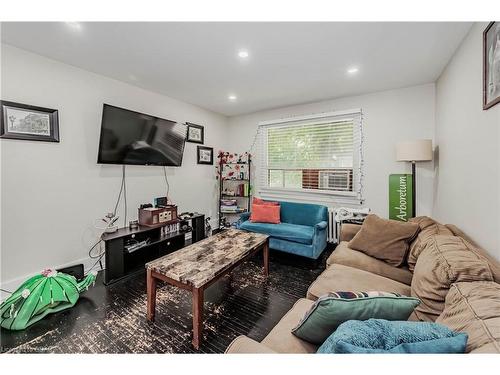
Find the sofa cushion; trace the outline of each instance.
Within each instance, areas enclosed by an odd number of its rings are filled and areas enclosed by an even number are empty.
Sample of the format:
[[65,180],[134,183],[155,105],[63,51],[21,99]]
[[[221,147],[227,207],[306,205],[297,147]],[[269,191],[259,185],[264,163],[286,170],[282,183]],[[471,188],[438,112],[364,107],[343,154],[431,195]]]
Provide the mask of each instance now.
[[279,201],[281,209],[280,216],[281,214],[281,222],[309,226],[313,226],[322,221],[328,221],[328,208],[325,206],[313,204]]
[[227,348],[225,352],[227,354],[270,354],[277,353],[263,344],[256,341],[246,336],[239,336],[233,340]]
[[466,352],[476,351],[480,352],[483,346],[488,346],[482,350],[486,352],[500,353],[500,285],[494,282],[484,281],[476,282],[461,282],[452,284],[445,300],[445,307],[441,315],[437,318],[436,322],[443,324],[455,330],[467,333],[469,337]]
[[317,346],[300,339],[295,336],[291,333],[292,330],[311,307],[314,303],[312,301],[302,298],[297,301],[294,305],[263,340],[261,343],[273,350],[279,353],[313,353],[317,351]]
[[475,252],[476,252],[483,256],[488,262],[492,271],[494,279],[496,283],[500,283],[500,262],[492,256],[486,251],[478,246],[473,240],[457,227],[451,224],[446,224],[446,227],[454,234],[452,235],[458,236],[462,238],[466,241],[473,247]]
[[391,320],[407,320],[415,308],[420,303],[418,299],[393,293],[377,291],[357,292],[338,291],[329,293],[318,298],[311,308],[304,316],[299,323],[292,331],[294,335],[309,342],[320,345],[327,339],[329,335],[333,332],[343,323],[349,320],[366,320],[372,318]]
[[379,319],[371,319],[364,321],[351,320],[341,325],[318,349],[317,353],[355,353],[359,354],[366,353],[441,353],[445,354],[454,353],[464,353],[467,340],[467,334],[454,332],[445,326],[435,323],[421,322],[390,321]]
[[365,219],[360,230],[349,243],[350,248],[361,251],[371,256],[384,261],[393,266],[397,267],[402,265],[406,260],[410,242],[414,239],[420,229],[419,224],[384,219],[380,218],[376,215],[370,214]]
[[451,236],[433,235],[426,243],[426,247],[418,257],[411,286],[411,294],[421,300],[421,304],[415,309],[415,313],[420,320],[427,321],[435,321],[444,309],[445,298],[452,283],[466,281],[492,281],[493,277],[489,265],[485,259],[471,248],[469,244],[460,237]]
[[346,290],[359,291],[374,290],[397,293],[403,295],[410,296],[410,286],[369,272],[338,264],[333,264],[319,275],[317,279],[310,285],[307,294],[307,299],[316,300],[321,296],[331,292]]
[[356,268],[389,278],[396,281],[401,282],[410,286],[413,274],[406,267],[394,267],[385,262],[365,254],[365,253],[349,248],[347,242],[340,242],[327,260],[326,263],[328,267],[335,263],[344,265]]
[[412,218],[408,221],[418,224],[420,228],[420,230],[417,236],[410,245],[409,254],[408,252],[407,262],[409,270],[413,272],[415,265],[417,261],[418,257],[425,247],[426,242],[434,235],[453,235],[453,233],[445,226],[426,216],[419,216],[421,217]]
[[264,233],[276,238],[308,245],[312,244],[314,233],[314,228],[309,226],[300,225],[285,223],[283,222],[279,224],[258,223],[246,221],[240,225],[240,229],[260,233]]

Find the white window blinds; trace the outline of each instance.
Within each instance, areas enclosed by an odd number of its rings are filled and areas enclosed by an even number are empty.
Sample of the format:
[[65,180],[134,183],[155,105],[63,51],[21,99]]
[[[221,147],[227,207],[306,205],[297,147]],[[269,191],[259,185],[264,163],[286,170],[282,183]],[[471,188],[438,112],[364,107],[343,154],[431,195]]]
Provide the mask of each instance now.
[[259,180],[258,185],[263,189],[326,193],[356,196],[361,199],[362,179],[362,118],[360,110],[321,114],[267,122],[260,125],[259,166]]

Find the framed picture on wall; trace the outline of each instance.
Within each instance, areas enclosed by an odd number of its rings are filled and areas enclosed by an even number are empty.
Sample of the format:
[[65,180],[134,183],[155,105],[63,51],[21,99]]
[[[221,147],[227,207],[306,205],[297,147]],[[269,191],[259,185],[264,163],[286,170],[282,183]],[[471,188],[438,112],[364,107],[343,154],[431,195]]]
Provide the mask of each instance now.
[[197,162],[198,164],[202,164],[213,165],[213,148],[209,147],[199,146],[197,148]]
[[491,22],[483,32],[483,109],[485,110],[490,108],[500,102],[500,22]]
[[187,133],[187,140],[188,142],[204,144],[204,128],[203,126],[187,122],[186,125],[188,126]]
[[11,139],[40,141],[59,142],[58,110],[34,106],[18,103],[6,101],[0,101],[0,137]]

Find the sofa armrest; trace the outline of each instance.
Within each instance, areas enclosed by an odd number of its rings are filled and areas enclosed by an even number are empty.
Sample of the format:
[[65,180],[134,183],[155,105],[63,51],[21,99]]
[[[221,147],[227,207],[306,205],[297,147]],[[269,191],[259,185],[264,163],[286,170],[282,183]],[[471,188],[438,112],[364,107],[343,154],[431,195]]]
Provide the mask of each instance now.
[[250,217],[251,213],[250,212],[247,212],[240,214],[240,222],[242,222],[247,221]]
[[246,336],[239,336],[233,340],[227,348],[224,354],[271,354],[276,352],[269,348],[265,345],[254,340]]
[[315,225],[315,228],[316,232],[318,230],[325,230],[327,228],[328,224],[326,221],[322,221],[320,222]]
[[347,223],[341,225],[340,234],[340,241],[350,241],[357,233],[361,228],[361,225],[355,224],[351,224]]

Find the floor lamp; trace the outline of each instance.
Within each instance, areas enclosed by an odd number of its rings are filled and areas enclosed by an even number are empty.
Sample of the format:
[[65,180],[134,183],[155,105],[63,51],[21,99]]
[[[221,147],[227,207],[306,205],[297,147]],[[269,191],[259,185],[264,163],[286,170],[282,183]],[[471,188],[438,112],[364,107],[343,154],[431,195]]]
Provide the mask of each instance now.
[[413,183],[412,190],[412,195],[413,217],[417,216],[416,215],[416,163],[424,161],[431,161],[433,155],[432,144],[432,140],[424,139],[425,140],[420,140],[400,142],[397,144],[396,157],[397,161],[403,161],[412,163],[412,179]]

